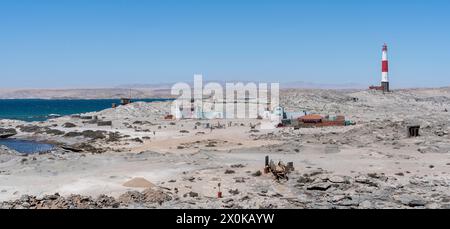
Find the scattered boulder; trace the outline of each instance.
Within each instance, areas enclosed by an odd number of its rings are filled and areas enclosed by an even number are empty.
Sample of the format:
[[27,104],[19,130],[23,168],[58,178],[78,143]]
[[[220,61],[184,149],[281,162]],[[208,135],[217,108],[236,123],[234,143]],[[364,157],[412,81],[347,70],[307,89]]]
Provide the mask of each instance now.
[[139,138],[134,138],[130,140],[140,143],[143,143],[143,140]]
[[257,177],[261,176],[262,174],[263,173],[259,170],[255,172],[252,174],[252,176]]
[[172,200],[172,197],[168,194],[164,192],[161,189],[154,187],[146,189],[145,190],[141,192],[135,191],[129,191],[121,195],[118,199],[119,202],[124,205],[137,204],[156,203],[161,205],[164,202]]
[[127,205],[132,204],[130,203],[142,202],[143,198],[143,194],[137,191],[129,191],[119,196],[118,200],[119,202],[124,204]]
[[42,128],[38,126],[34,125],[29,125],[27,126],[21,125],[17,127],[21,130],[20,131],[28,133],[32,133],[41,131]]
[[183,179],[191,182],[194,182],[195,181],[195,177],[188,177],[186,178]]
[[7,129],[1,128],[0,129],[0,139],[8,138],[13,136],[17,134],[17,133],[16,129],[12,128]]
[[216,144],[213,142],[207,142],[209,143],[204,146],[206,147],[216,147]]
[[194,198],[198,197],[200,195],[198,193],[191,191],[191,192],[184,194],[183,197],[189,197],[187,196]]
[[64,145],[65,149],[75,152],[83,152],[81,151],[92,153],[102,153],[106,152],[106,150],[101,148],[97,148],[92,145],[88,143],[78,143],[69,146],[65,146]]
[[307,176],[300,176],[298,180],[296,181],[301,184],[311,183],[315,180]]
[[306,177],[311,177],[319,175],[324,173],[324,171],[319,169],[317,170],[312,171],[309,173],[303,175]]
[[115,142],[119,141],[122,136],[121,137],[120,133],[116,132],[110,132],[108,135],[107,143],[108,142]]
[[229,166],[232,168],[243,168],[246,166],[242,164],[235,164],[233,165]]
[[84,150],[82,149],[71,146],[67,145],[62,145],[61,148],[69,151],[76,152],[81,152]]
[[229,193],[233,195],[238,195],[240,193],[238,189],[231,189],[230,188]]
[[425,206],[426,204],[426,203],[424,200],[420,199],[413,199],[415,200],[411,200],[408,204],[408,206],[413,207],[418,207]]
[[348,182],[347,179],[343,178],[345,177],[339,176],[332,176],[327,179],[332,183],[346,183]]
[[142,192],[145,202],[156,203],[160,204],[160,205],[164,202],[172,200],[172,197],[160,189],[154,188],[148,188]]
[[54,129],[46,129],[45,132],[46,134],[55,135],[64,135],[65,133],[65,132],[60,130]]
[[317,182],[319,183],[314,183],[308,186],[307,189],[308,190],[327,191],[325,190],[328,190],[331,186],[331,184],[324,182]]
[[375,173],[368,173],[367,176],[374,179],[379,179],[383,176],[382,175]]
[[378,183],[367,177],[363,176],[359,176],[355,178],[355,182],[358,183],[365,184],[372,187],[377,187],[379,186]]
[[233,170],[228,170],[228,168],[225,172],[225,174],[233,174],[236,172]]
[[101,208],[106,207],[118,208],[120,205],[120,203],[114,198],[103,194],[98,197],[97,197],[96,201],[96,205]]
[[425,200],[419,196],[411,195],[404,194],[393,198],[402,204],[411,207],[421,207],[426,205],[427,204]]
[[105,133],[106,133],[105,131],[101,131],[97,130],[97,131],[90,130],[86,130],[82,132],[82,135],[87,138],[90,138],[94,140],[99,139],[104,139],[106,138]]
[[69,132],[65,134],[64,137],[77,137],[82,136],[84,135],[80,132]]
[[76,125],[72,123],[68,122],[67,122],[63,124],[62,127],[67,128],[72,128],[76,127]]
[[98,121],[97,124],[97,126],[112,126],[112,121]]

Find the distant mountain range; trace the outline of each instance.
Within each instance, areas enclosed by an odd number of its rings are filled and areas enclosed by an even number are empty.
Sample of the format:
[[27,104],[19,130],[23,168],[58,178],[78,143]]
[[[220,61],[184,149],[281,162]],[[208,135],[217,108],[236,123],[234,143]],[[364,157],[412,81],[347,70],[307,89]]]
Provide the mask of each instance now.
[[[351,84],[322,84],[312,83],[300,81],[296,81],[294,82],[280,83],[280,88],[285,89],[307,88],[310,89],[363,89],[368,87],[367,85]],[[164,83],[160,84],[133,84],[121,85],[116,88],[129,88],[140,89],[144,88],[155,89],[169,89],[176,83]],[[204,81],[203,83],[204,85],[211,82],[218,83],[225,87],[225,83],[237,83],[237,81]],[[238,81],[246,84],[252,81]],[[185,82],[192,86],[194,82]]]
[[298,88],[317,89],[364,89],[368,87],[368,85],[363,85],[351,83],[345,84],[324,84],[312,83],[300,81],[295,81],[297,82],[281,83],[281,88],[285,88],[294,89]]
[[[76,89],[0,89],[0,99],[96,99],[119,98],[125,97],[140,98],[163,98],[172,97],[170,94],[170,90],[174,83],[164,83],[160,84],[139,84],[121,85],[113,88],[83,89],[84,88]],[[355,84],[319,84],[303,82],[298,82],[280,83],[280,89],[294,89],[298,88],[313,89],[365,89],[367,86]],[[225,86],[227,82],[207,81],[203,81],[204,85],[210,82],[215,82]],[[241,83],[249,83],[249,81],[244,81]],[[192,81],[186,83],[193,85]],[[236,83],[234,82],[229,82],[230,83]]]
[[8,90],[0,90],[0,99],[107,99],[128,97],[139,98],[164,98],[169,97],[169,90],[161,90],[141,89],[119,88],[100,88],[96,89],[30,89]]

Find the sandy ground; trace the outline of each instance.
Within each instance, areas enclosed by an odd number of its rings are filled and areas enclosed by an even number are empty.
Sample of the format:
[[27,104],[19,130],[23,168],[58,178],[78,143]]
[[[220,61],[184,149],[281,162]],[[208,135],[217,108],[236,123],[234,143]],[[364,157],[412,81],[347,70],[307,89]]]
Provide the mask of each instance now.
[[[172,200],[161,203],[141,202],[123,204],[119,207],[196,208],[450,208],[450,143],[449,128],[450,90],[446,88],[400,90],[389,94],[367,91],[307,90],[286,90],[281,93],[281,103],[288,111],[305,110],[321,114],[341,114],[357,122],[356,126],[304,129],[281,128],[272,130],[263,130],[258,127],[252,131],[250,127],[261,120],[186,120],[178,121],[164,120],[163,116],[169,111],[170,103],[138,103],[88,114],[113,123],[112,127],[99,127],[80,118],[64,117],[40,123],[28,123],[6,120],[1,121],[1,127],[6,128],[14,127],[19,131],[17,138],[29,138],[54,142],[75,147],[81,142],[102,152],[93,154],[91,148],[84,147],[82,152],[76,153],[61,149],[43,155],[16,156],[4,149],[0,159],[0,201],[5,201],[2,206],[20,208],[24,202],[13,204],[9,201],[20,199],[26,194],[40,197],[55,193],[65,196],[79,194],[94,197],[103,194],[119,199],[125,192],[144,191],[144,188],[124,187],[124,183],[138,177],[149,181],[171,196]],[[264,168],[264,158],[267,154],[273,161],[294,162],[295,171],[288,175],[289,180],[278,181],[270,174],[256,174]],[[416,138],[406,138],[406,126],[410,124],[421,124],[421,136]],[[104,131],[100,135],[105,137],[81,136],[64,136],[70,133],[79,133],[87,130]],[[42,129],[27,132],[19,126],[36,126]],[[220,124],[226,127],[212,130],[204,127],[207,123],[213,126]],[[216,198],[220,182],[223,198]],[[68,128],[63,125],[69,122],[76,126]]]

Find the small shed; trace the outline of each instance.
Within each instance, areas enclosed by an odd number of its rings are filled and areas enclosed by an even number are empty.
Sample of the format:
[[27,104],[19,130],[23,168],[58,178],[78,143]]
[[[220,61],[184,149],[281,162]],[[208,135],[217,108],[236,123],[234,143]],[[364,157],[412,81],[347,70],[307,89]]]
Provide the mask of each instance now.
[[131,98],[121,98],[120,101],[121,101],[121,105],[126,105],[131,103],[132,102]]
[[323,119],[324,118],[320,115],[314,114],[309,114],[311,115],[306,115],[299,118],[300,121],[304,123],[321,123]]
[[420,132],[420,125],[410,125],[408,126],[407,127],[407,136],[410,137],[419,137],[420,135],[419,130]]

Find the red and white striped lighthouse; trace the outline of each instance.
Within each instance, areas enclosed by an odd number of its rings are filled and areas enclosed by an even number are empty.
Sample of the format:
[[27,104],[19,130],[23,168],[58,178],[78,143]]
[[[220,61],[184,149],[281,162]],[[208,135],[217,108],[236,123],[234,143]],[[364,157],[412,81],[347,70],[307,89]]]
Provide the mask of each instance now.
[[388,61],[388,57],[387,53],[388,49],[387,44],[384,44],[382,50],[382,73],[381,86],[383,87],[383,91],[385,92],[389,92],[389,81],[388,74],[389,68]]

